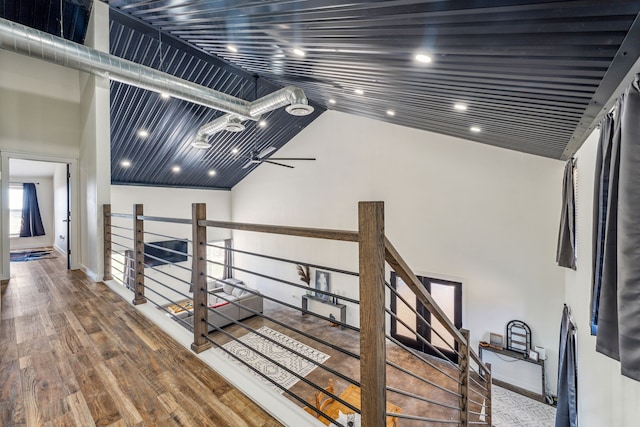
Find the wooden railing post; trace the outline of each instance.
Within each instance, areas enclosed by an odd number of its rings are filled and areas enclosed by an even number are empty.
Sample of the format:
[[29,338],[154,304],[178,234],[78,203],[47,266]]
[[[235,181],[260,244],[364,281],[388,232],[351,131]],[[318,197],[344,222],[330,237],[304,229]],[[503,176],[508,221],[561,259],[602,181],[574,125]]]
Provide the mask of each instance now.
[[485,363],[486,368],[484,373],[487,386],[487,391],[485,411],[485,420],[489,426],[492,426],[492,384],[491,363]]
[[462,426],[468,426],[469,418],[469,393],[470,371],[470,350],[469,339],[470,335],[469,331],[465,329],[461,329],[460,331],[465,341],[459,345],[459,350],[460,354],[459,361],[460,374],[459,379],[460,379],[459,390],[460,398],[459,396],[460,419]]
[[386,366],[385,313],[385,284],[384,279],[385,269],[384,202],[359,202],[359,229],[360,315],[361,341],[360,345],[361,395],[362,425],[369,427],[384,427],[386,423]]
[[111,232],[111,204],[103,204],[103,233],[104,255],[104,268],[103,281],[105,281],[113,279],[112,272],[112,255]]
[[144,229],[143,220],[139,220],[138,217],[143,215],[143,204],[134,204],[133,211],[133,227],[135,231],[135,238],[134,242],[135,246],[135,281],[134,298],[132,302],[135,305],[146,303],[147,301],[144,294],[145,283],[144,274]]
[[194,318],[193,325],[194,341],[191,345],[191,349],[197,354],[211,347],[211,343],[205,339],[208,332],[208,295],[206,269],[206,226],[199,225],[199,221],[206,221],[206,204],[202,203],[194,203],[192,206],[192,269],[193,309]]

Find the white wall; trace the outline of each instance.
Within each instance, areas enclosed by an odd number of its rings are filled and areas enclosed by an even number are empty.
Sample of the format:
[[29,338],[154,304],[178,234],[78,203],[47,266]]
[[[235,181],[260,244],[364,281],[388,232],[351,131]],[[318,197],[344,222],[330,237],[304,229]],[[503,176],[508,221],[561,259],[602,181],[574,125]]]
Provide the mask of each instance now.
[[80,111],[79,106],[80,94],[78,80],[80,72],[0,49],[0,149],[6,151],[23,152],[28,151],[65,157],[78,157],[80,133],[79,127]]
[[[81,236],[82,268],[93,280],[103,280],[103,238],[102,205],[110,203],[110,83],[108,77],[99,77],[82,73],[80,77],[80,127],[81,131],[80,148],[80,169],[81,191],[85,198],[81,212]],[[109,52],[109,18],[108,5],[97,1],[93,7],[85,41],[85,45],[104,52]]]
[[[207,220],[231,221],[231,193],[228,191],[131,186],[123,186],[113,185],[111,189],[112,213],[133,214],[133,204],[143,204],[144,216],[158,216],[172,218],[191,219],[192,203],[207,203]],[[192,239],[191,225],[146,221],[144,225],[145,232],[155,233],[160,235],[145,234],[145,242],[149,242],[174,239]],[[190,257],[188,261],[174,265],[158,266],[158,270],[171,274],[186,282],[191,280],[190,271],[184,270],[192,268]],[[184,293],[188,291],[189,286],[183,282],[177,281],[160,272],[147,268],[145,275],[174,287]],[[185,298],[169,291],[151,280],[146,280],[145,285],[174,300]],[[212,241],[230,238],[231,234],[228,230],[214,229],[208,229],[207,241]],[[122,227],[133,228],[133,223],[131,219],[112,218],[112,224]],[[133,241],[114,237],[114,241],[131,249]],[[168,303],[149,291],[147,297],[159,303]],[[116,255],[114,264],[115,268],[122,270],[122,258]],[[131,236],[131,231],[113,228],[113,232],[122,235]],[[121,252],[127,249],[117,245],[113,245],[112,249]],[[114,270],[114,276],[121,280],[122,273]]]
[[40,177],[21,177],[17,178],[13,177],[10,181],[15,182],[40,183],[36,185],[36,192],[41,216],[45,232],[45,236],[29,237],[10,237],[10,250],[47,247],[53,246],[54,236],[54,205],[53,182],[52,178]]
[[67,165],[63,164],[58,164],[54,173],[53,179],[54,203],[54,247],[60,252],[66,254],[68,246],[67,243],[67,225],[65,221],[67,218]]
[[595,131],[576,154],[578,182],[577,201],[577,231],[578,255],[576,271],[566,270],[566,300],[571,309],[578,328],[578,393],[579,419],[581,427],[600,427],[605,426],[636,427],[640,418],[640,383],[620,375],[620,363],[595,351],[595,337],[590,335],[590,317],[592,241],[592,214],[595,165],[599,132]]
[[[316,156],[317,162],[298,162],[292,170],[264,164],[235,187],[232,192],[233,221],[341,229],[357,229],[357,201],[380,200],[385,202],[386,234],[414,270],[444,278],[452,277],[463,280],[463,326],[470,328],[474,346],[491,332],[504,333],[507,321],[517,319],[527,322],[533,332],[533,343],[548,348],[549,389],[555,391],[559,323],[564,297],[564,272],[555,265],[555,250],[560,209],[563,162],[556,161],[328,110],[277,153],[277,156]],[[304,241],[234,232],[234,245],[240,248],[351,269],[357,269],[357,251],[354,245]],[[525,363],[496,363],[494,367],[496,377],[539,392],[539,368]],[[280,273],[297,280],[292,267],[280,267]],[[354,283],[340,292],[357,295]],[[238,262],[249,263],[247,258],[235,257]],[[267,284],[263,280],[253,279],[258,286]],[[291,301],[292,295],[280,295]]]

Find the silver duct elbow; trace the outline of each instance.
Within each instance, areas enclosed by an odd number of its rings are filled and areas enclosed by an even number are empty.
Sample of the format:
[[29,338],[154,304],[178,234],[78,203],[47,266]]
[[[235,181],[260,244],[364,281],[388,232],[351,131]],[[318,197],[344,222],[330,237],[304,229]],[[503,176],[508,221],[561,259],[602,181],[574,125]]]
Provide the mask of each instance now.
[[313,112],[314,108],[309,105],[303,90],[294,86],[288,86],[252,102],[249,107],[249,114],[254,120],[263,114],[274,110],[281,107],[287,106],[286,111],[293,115],[302,116],[307,115]]

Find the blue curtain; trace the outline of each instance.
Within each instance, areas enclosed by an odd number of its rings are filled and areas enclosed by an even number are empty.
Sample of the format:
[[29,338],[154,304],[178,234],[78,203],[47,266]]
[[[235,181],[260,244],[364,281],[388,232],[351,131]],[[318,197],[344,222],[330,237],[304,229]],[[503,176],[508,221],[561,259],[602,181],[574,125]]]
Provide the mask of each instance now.
[[37,198],[36,185],[32,183],[23,183],[23,201],[20,237],[33,237],[45,235],[45,232],[41,217]]
[[555,427],[578,427],[577,394],[577,349],[576,334],[577,330],[572,318],[570,309],[565,305],[563,310],[560,333],[559,348],[558,380],[557,389],[558,402],[556,414]]

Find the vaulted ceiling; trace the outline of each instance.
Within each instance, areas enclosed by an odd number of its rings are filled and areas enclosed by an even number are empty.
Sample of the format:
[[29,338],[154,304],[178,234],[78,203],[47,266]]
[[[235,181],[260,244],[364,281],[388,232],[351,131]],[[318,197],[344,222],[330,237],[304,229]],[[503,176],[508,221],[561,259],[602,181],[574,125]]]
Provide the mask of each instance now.
[[[159,185],[230,188],[256,166],[242,169],[249,151],[274,146],[278,149],[327,108],[555,159],[566,159],[575,153],[620,91],[621,83],[640,68],[640,1],[575,0],[571,1],[531,0],[391,0],[387,1],[277,0],[111,0],[111,52],[247,100],[259,97],[287,84],[302,87],[316,109],[312,116],[294,117],[279,109],[270,114],[263,129],[248,121],[246,131],[236,134],[222,132],[213,136],[210,150],[196,150],[190,146],[198,127],[222,113],[117,83],[112,83],[112,174],[114,182]],[[183,165],[181,174],[166,173],[172,165]],[[129,160],[141,167],[121,168],[120,161]],[[149,130],[149,136],[141,139],[136,133],[141,127]],[[239,155],[230,155],[231,148],[240,148]],[[66,4],[83,2],[66,0]]]

